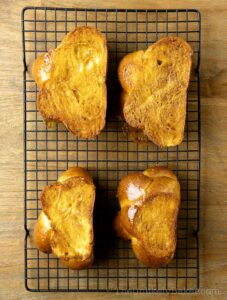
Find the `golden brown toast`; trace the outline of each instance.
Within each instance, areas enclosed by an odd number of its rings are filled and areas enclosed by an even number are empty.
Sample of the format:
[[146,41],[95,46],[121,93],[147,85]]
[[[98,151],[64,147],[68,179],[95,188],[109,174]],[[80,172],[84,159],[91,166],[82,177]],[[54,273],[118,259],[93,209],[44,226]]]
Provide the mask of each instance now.
[[44,252],[49,253],[53,252],[56,256],[60,258],[67,267],[74,269],[79,269],[87,267],[92,264],[93,260],[93,209],[95,198],[95,187],[92,178],[87,171],[82,168],[76,167],[72,167],[62,174],[56,183],[46,187],[43,192],[41,198],[42,206],[43,210],[40,214],[34,230],[34,241],[38,249]]
[[92,138],[99,134],[105,125],[106,109],[107,103],[106,88],[107,50],[106,39],[97,29],[88,27],[79,27],[67,34],[61,43],[56,49],[44,54],[37,58],[33,65],[33,75],[36,82],[40,89],[38,97],[38,108],[44,119],[47,122],[53,121],[58,122],[63,122],[66,127],[74,134],[82,138]]
[[169,146],[174,146],[179,144],[183,141],[186,112],[186,106],[187,90],[189,83],[192,60],[192,50],[188,43],[182,38],[178,37],[164,37],[144,51],[140,50],[129,54],[124,57],[119,64],[118,73],[119,80],[123,89],[121,96],[121,106],[124,119],[131,127],[141,131],[149,140],[162,147]]
[[176,176],[168,168],[162,167],[153,167],[146,170],[142,173],[136,173],[125,176],[121,181],[118,188],[118,196],[121,209],[116,218],[114,224],[117,234],[124,239],[130,239],[132,243],[132,247],[137,258],[143,263],[149,267],[158,267],[169,263],[174,256],[176,245],[176,237],[177,219],[180,202],[180,186]]

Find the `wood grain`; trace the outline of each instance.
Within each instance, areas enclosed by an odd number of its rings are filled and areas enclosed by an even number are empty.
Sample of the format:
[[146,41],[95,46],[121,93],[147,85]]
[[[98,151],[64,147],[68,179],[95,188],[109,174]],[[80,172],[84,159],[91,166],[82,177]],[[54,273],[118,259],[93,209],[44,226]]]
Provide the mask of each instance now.
[[[200,266],[200,279],[201,291],[195,295],[170,295],[130,294],[131,299],[148,299],[152,298],[165,299],[185,298],[200,299],[226,299],[227,295],[227,203],[226,199],[227,187],[225,178],[227,177],[227,137],[226,133],[227,123],[227,29],[227,4],[226,0],[214,1],[210,0],[204,1],[178,1],[151,1],[147,0],[141,1],[102,1],[97,0],[93,3],[87,0],[81,1],[24,1],[7,1],[0,0],[0,29],[1,34],[0,55],[1,64],[0,73],[1,90],[0,131],[1,144],[0,151],[1,164],[0,183],[1,196],[0,209],[1,214],[0,223],[0,229],[1,237],[0,242],[1,252],[0,275],[0,299],[88,299],[119,299],[127,299],[130,295],[124,294],[120,295],[100,293],[70,293],[66,294],[30,293],[24,289],[23,258],[23,241],[24,237],[23,222],[23,197],[24,193],[23,178],[23,125],[22,62],[20,16],[22,7],[30,5],[80,7],[131,8],[196,8],[200,10],[202,15],[202,44],[201,69],[201,132],[202,136],[201,161],[201,179]],[[209,289],[219,289],[213,291]]]

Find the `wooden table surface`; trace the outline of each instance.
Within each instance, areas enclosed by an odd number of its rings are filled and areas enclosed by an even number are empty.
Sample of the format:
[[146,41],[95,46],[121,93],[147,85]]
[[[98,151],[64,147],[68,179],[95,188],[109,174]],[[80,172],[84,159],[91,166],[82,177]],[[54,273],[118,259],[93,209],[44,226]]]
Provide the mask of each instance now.
[[[227,190],[227,154],[227,59],[227,0],[180,1],[154,1],[148,0],[138,1],[134,0],[122,1],[92,1],[19,1],[14,0],[8,1],[0,0],[0,19],[1,29],[0,58],[0,87],[1,91],[0,128],[0,139],[1,143],[0,152],[1,165],[0,180],[1,199],[0,206],[0,231],[1,235],[0,242],[1,259],[0,266],[0,299],[79,299],[128,299],[149,299],[154,298],[165,299],[170,298],[189,299],[227,299],[227,202],[226,198]],[[24,287],[24,256],[23,252],[24,242],[23,215],[24,180],[23,165],[23,123],[22,64],[21,35],[21,8],[29,5],[45,6],[88,7],[123,8],[196,8],[200,10],[202,15],[202,42],[201,65],[200,71],[201,77],[201,138],[202,142],[201,161],[200,249],[200,284],[201,288],[198,294],[186,295],[126,294],[122,295],[101,293],[51,293],[31,293],[26,291]]]

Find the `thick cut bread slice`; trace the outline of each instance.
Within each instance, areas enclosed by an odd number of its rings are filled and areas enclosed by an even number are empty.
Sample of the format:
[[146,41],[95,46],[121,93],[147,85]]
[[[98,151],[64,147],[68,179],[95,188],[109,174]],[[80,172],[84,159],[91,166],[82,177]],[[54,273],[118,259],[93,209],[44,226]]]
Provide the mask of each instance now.
[[154,44],[148,47],[147,51],[138,51],[127,55],[121,60],[118,71],[119,80],[123,89],[121,97],[121,105],[123,116],[127,123],[132,127],[143,132],[143,134],[156,144],[162,147],[169,146],[174,146],[180,144],[183,139],[186,113],[186,104],[187,90],[189,83],[192,60],[192,50],[188,43],[183,39],[179,37],[164,37]]
[[180,186],[177,178],[172,171],[164,167],[154,167],[144,171],[143,173],[135,173],[124,177],[121,181],[118,188],[118,196],[121,209],[116,218],[114,223],[117,235],[125,239],[130,239],[132,243],[132,247],[136,256],[141,262],[150,267],[158,267],[169,263],[174,256],[176,245],[176,233],[177,219],[180,202]]
[[49,122],[53,121],[58,122],[63,122],[66,127],[74,134],[82,138],[91,138],[96,136],[105,126],[106,109],[107,103],[106,89],[107,51],[106,40],[102,34],[96,28],[83,27],[79,27],[67,34],[61,43],[56,49],[44,54],[37,58],[33,65],[33,76],[40,89],[38,100],[38,108],[45,121]]
[[63,261],[64,264],[70,268],[75,269],[85,268],[91,264],[93,260],[93,209],[95,197],[95,187],[91,177],[83,168],[75,167],[68,170],[62,174],[57,183],[46,187],[43,192],[41,198],[42,206],[43,210],[40,215],[35,227],[34,234],[34,240],[39,250],[48,253],[52,252]]

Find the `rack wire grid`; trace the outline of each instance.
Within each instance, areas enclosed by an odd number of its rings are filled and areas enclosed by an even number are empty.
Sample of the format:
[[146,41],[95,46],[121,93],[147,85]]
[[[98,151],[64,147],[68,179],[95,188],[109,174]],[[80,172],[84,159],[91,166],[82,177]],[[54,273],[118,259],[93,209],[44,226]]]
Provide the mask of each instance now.
[[[199,77],[200,47],[200,13],[196,10],[164,10],[72,9],[37,7],[26,7],[22,12],[24,79],[24,133],[25,155],[25,287],[31,291],[74,291],[141,292],[193,292],[199,288],[199,243],[198,239],[199,223],[200,152],[200,110]],[[118,115],[117,101],[120,88],[117,81],[117,67],[120,60],[126,53],[141,49],[145,49],[160,38],[168,35],[176,35],[185,38],[194,50],[193,59],[193,69],[188,92],[186,129],[183,142],[177,147],[159,148],[152,143],[146,144],[138,144],[130,141],[128,134],[122,130],[123,125]],[[108,67],[108,110],[106,127],[100,135],[90,140],[77,138],[67,131],[61,123],[51,129],[47,128],[38,111],[36,101],[38,89],[31,75],[31,65],[38,55],[56,47],[61,41],[65,34],[76,27],[76,26],[95,26],[107,36],[109,54]],[[141,171],[153,165],[167,166],[177,174],[181,185],[182,198],[178,221],[178,239],[175,257],[169,265],[156,269],[146,267],[137,260],[132,252],[130,242],[124,241],[114,236],[112,222],[118,208],[116,193],[117,185],[122,176],[135,171]],[[61,172],[74,165],[82,166],[90,171],[96,183],[97,191],[94,215],[95,237],[95,263],[86,270],[75,271],[64,267],[56,257],[38,251],[32,242],[32,232],[41,208],[39,198],[43,187],[56,181]]]

